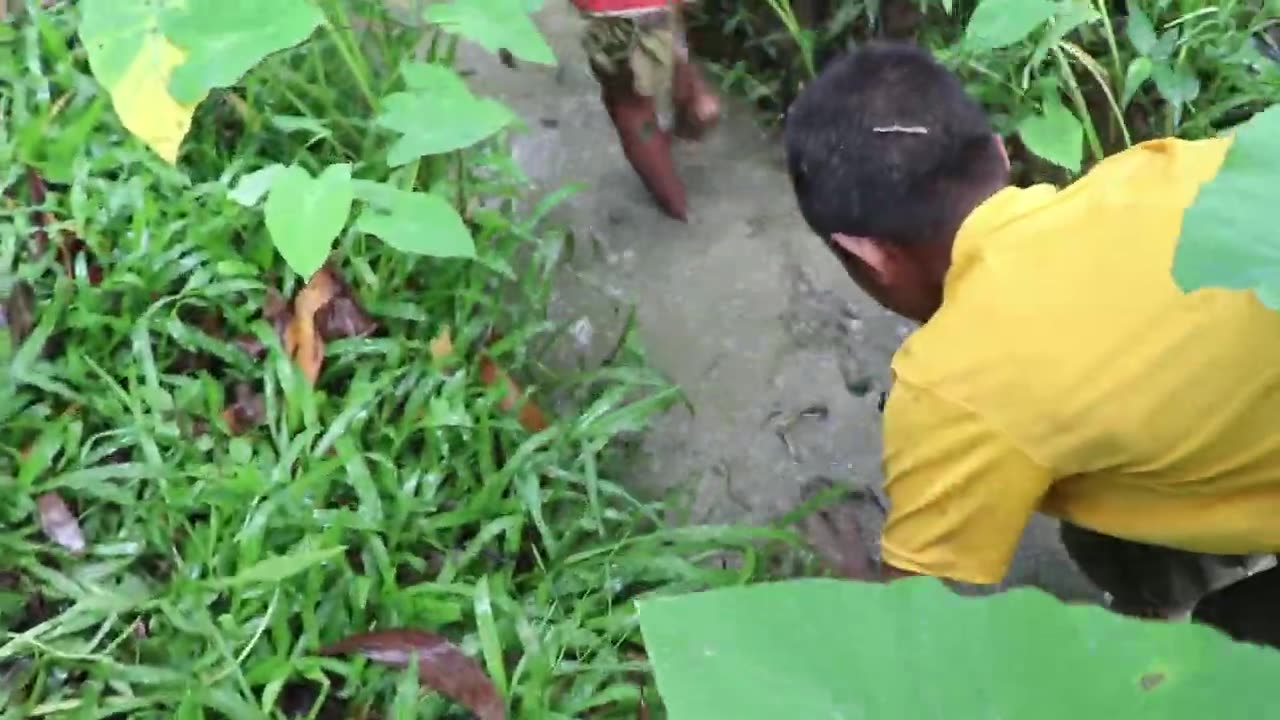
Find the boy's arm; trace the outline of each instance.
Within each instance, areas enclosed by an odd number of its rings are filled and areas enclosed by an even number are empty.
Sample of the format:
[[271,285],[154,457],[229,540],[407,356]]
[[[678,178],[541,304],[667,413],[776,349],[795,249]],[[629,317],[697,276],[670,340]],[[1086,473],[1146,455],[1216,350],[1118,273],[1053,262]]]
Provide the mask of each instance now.
[[885,406],[884,437],[885,489],[891,505],[882,536],[882,561],[877,568],[868,555],[862,563],[862,580],[880,581],[921,574],[978,584],[995,584],[1003,578],[1027,522],[1053,481],[1050,473],[974,412],[898,378]]

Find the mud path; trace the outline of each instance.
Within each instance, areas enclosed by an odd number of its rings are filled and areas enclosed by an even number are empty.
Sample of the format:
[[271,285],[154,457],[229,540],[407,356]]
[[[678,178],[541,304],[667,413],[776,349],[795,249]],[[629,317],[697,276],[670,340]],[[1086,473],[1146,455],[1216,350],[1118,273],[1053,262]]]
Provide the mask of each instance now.
[[[754,125],[748,109],[730,104],[725,122],[706,143],[680,146],[680,167],[689,191],[691,218],[687,225],[664,218],[654,207],[623,159],[578,45],[579,20],[565,0],[551,0],[537,18],[562,62],[558,70],[524,65],[513,71],[485,52],[466,50],[461,61],[478,91],[505,99],[530,125],[516,140],[516,158],[535,183],[534,194],[552,191],[568,182],[586,185],[561,211],[579,239],[576,257],[565,266],[553,307],[557,318],[575,323],[585,356],[605,352],[632,305],[650,360],[684,389],[695,410],[676,407],[648,437],[631,481],[640,490],[659,492],[675,487],[691,488],[698,520],[764,519],[793,506],[804,483],[818,474],[855,485],[880,485],[878,393],[887,389],[890,356],[911,328],[864,297],[799,219],[782,165],[779,144]],[[1055,541],[1056,528],[1040,517],[1032,525],[1008,582],[1036,584],[1073,599],[1093,596]]]

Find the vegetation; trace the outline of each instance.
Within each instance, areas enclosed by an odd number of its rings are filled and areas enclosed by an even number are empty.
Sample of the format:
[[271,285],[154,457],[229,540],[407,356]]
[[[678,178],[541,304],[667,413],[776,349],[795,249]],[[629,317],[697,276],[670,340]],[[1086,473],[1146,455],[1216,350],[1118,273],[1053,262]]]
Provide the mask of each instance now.
[[1174,135],[1192,139],[1210,136],[1246,120],[1280,96],[1280,4],[1255,0],[1230,0],[1211,4],[1178,0],[969,0],[793,0],[778,0],[780,13],[772,5],[706,0],[693,18],[695,47],[711,57],[724,82],[758,102],[770,118],[779,118],[812,68],[851,44],[877,37],[911,38],[928,47],[967,82],[970,91],[988,107],[999,132],[1009,138],[1020,182],[1068,180],[1098,159],[1144,139]]
[[[420,17],[387,0],[31,0],[22,19],[0,28],[0,214],[0,652],[0,718],[503,718],[649,717],[657,707],[639,616],[674,718],[752,716],[773,701],[805,703],[848,662],[945,658],[947,670],[984,668],[992,636],[1016,643],[1043,629],[1084,642],[1105,631],[1170,652],[1160,669],[1112,663],[1123,698],[1150,696],[1204,714],[1180,683],[1188,647],[1221,660],[1221,681],[1243,689],[1275,659],[1188,627],[1155,631],[1092,611],[1060,615],[1036,595],[960,601],[927,580],[874,589],[821,583],[735,588],[783,574],[774,561],[793,539],[779,529],[678,526],[678,507],[635,498],[615,482],[636,434],[679,394],[644,364],[643,349],[625,328],[604,367],[558,372],[541,361],[562,330],[545,320],[551,273],[572,239],[546,219],[567,188],[529,207],[505,134],[523,123],[508,106],[476,94],[452,67],[459,37],[535,64],[556,60],[528,16],[534,0],[460,0],[431,4]],[[744,62],[720,66],[723,77],[775,112],[840,44],[890,25],[934,45],[993,109],[1001,129],[1023,138],[1022,169],[1036,177],[1067,177],[1104,153],[1167,131],[1203,137],[1249,117],[1277,95],[1257,3],[1227,2],[1208,9],[1169,0],[1116,9],[1115,4],[1018,0],[936,2],[722,3],[712,0],[702,10],[747,49]],[[1234,216],[1239,246],[1224,266],[1211,238],[1182,254],[1180,283],[1264,288],[1275,274],[1255,218],[1206,200],[1202,227]],[[817,623],[768,648],[760,631],[799,608],[805,617],[960,617],[936,634],[859,633],[839,644]],[[1276,168],[1274,111],[1260,115],[1229,166]],[[916,674],[901,673],[892,697],[951,703],[965,675],[914,695]],[[1234,172],[1207,196],[1239,203],[1258,187]],[[665,600],[633,601],[711,588],[732,589]]]
[[500,102],[475,96],[450,68],[459,34],[534,62],[555,62],[518,0],[458,0],[415,19],[372,0],[190,0],[184,3],[83,0],[77,3],[29,3],[23,19],[0,29],[0,145],[5,221],[0,227],[0,298],[4,298],[0,374],[0,718],[459,718],[462,704],[481,718],[635,717],[650,683],[631,597],[741,583],[765,574],[763,549],[789,537],[771,530],[669,526],[669,508],[632,497],[613,480],[633,435],[678,394],[644,365],[642,348],[626,333],[606,366],[568,374],[542,366],[542,351],[560,336],[544,317],[551,270],[570,240],[545,217],[566,190],[523,210],[524,181],[501,132],[521,121]]

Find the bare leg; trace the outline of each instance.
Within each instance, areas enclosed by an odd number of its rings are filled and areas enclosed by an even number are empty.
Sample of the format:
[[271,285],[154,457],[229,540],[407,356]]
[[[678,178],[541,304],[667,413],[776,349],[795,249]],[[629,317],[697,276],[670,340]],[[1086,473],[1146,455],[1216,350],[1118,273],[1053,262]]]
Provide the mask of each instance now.
[[671,134],[660,126],[655,99],[638,93],[628,73],[622,72],[611,76],[596,68],[595,73],[601,85],[602,100],[618,135],[625,156],[647,189],[666,214],[682,221],[687,221],[687,201],[685,188],[676,170],[672,154]]

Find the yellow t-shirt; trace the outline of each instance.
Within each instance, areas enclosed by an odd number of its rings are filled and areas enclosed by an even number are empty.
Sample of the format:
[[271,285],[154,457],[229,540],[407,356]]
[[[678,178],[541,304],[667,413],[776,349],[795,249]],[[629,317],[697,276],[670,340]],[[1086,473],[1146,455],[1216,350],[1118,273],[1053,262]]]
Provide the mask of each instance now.
[[1145,143],[1101,162],[1085,177],[1061,191],[1049,186],[1004,189],[972,212],[957,237],[940,311],[909,338],[894,359],[895,384],[885,409],[885,476],[892,507],[883,535],[883,559],[902,569],[982,584],[1001,580],[1028,518],[1037,510],[1116,537],[1214,554],[1280,551],[1280,314],[1263,307],[1252,293],[1213,289],[1184,294],[1174,284],[1170,271],[1184,211],[1221,165],[1231,140],[1182,141],[1169,139]]

